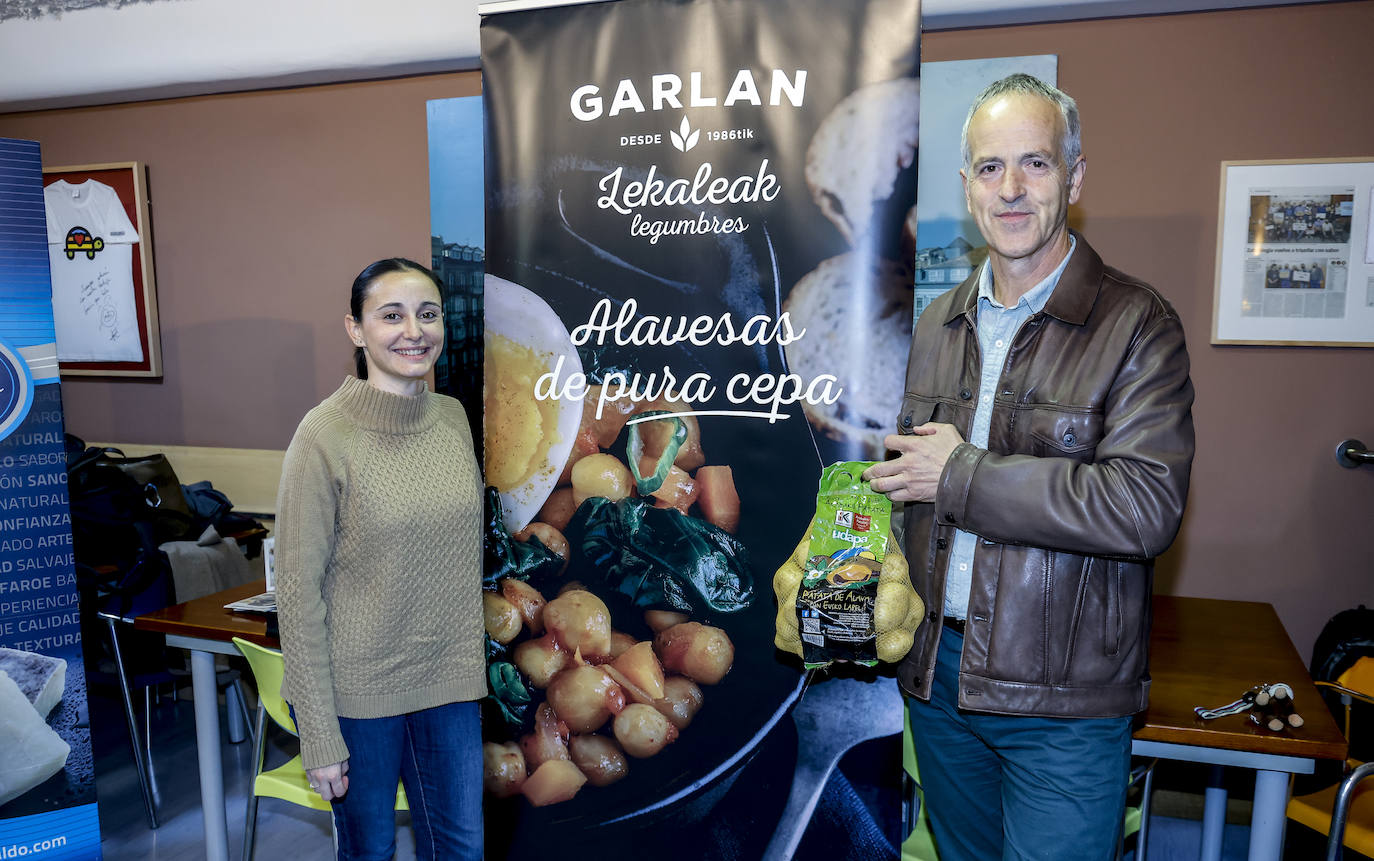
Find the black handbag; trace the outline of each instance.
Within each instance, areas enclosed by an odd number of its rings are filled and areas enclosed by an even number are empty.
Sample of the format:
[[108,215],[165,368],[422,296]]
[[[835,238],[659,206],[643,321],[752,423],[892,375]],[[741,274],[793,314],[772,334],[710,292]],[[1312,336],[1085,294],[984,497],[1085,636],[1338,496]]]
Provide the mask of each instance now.
[[120,450],[89,447],[68,464],[68,487],[75,532],[80,522],[93,527],[121,527],[139,523],[150,525],[155,543],[190,538],[196,520],[170,462],[160,453],[138,458],[127,458]]

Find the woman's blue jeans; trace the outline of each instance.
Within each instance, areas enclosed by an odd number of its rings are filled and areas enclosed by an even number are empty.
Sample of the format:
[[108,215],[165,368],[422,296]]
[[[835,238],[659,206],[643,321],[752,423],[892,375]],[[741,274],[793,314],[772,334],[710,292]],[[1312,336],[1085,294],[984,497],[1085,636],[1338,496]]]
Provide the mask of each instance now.
[[340,729],[350,752],[347,793],[333,804],[340,861],[368,861],[392,858],[395,852],[395,803],[398,780],[404,783],[415,834],[417,858],[480,861],[483,853],[482,766],[479,707],[476,702],[461,702],[392,717],[372,719],[340,718]]

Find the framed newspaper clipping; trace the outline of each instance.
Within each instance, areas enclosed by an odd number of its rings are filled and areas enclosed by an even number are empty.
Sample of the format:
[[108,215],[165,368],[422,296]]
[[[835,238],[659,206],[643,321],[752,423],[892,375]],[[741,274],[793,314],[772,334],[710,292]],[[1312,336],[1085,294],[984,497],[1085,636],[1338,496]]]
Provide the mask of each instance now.
[[1374,192],[1374,157],[1312,160],[1230,161],[1222,163],[1212,344],[1236,344],[1374,347],[1374,236],[1369,219]]
[[142,163],[128,162],[43,168],[49,263],[60,374],[66,376],[161,377],[162,370],[146,169]]

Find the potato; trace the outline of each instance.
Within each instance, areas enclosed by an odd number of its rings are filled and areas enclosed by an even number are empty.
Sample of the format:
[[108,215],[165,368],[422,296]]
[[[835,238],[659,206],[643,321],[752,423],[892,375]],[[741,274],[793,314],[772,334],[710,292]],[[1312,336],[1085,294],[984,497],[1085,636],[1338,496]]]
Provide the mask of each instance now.
[[692,680],[682,676],[668,676],[664,683],[664,698],[654,703],[655,707],[680,731],[686,728],[703,704],[704,699],[701,689]]
[[519,793],[526,778],[525,758],[520,748],[514,741],[500,744],[485,741],[483,748],[484,788],[498,798],[507,798]]
[[[716,526],[732,534],[737,531],[740,515],[740,500],[735,486],[731,466],[702,466],[694,476],[698,491],[697,502],[706,520]],[[798,564],[804,564],[804,559]]]
[[[915,632],[925,614],[925,605],[910,583],[908,565],[896,542],[889,540],[881,568],[874,606],[874,623],[877,659],[885,663],[900,662],[912,647]],[[809,538],[804,536],[789,558],[774,574],[773,584],[778,607],[775,624],[775,647],[800,657],[803,653],[798,627],[795,606],[804,567],[810,555]]]
[[898,663],[909,653],[914,643],[914,630],[903,628],[895,628],[889,631],[877,633],[875,646],[878,659],[886,663]]
[[512,538],[518,541],[526,542],[532,537],[537,538],[544,547],[567,562],[570,557],[570,544],[560,530],[549,524],[535,520],[523,529],[513,534]]
[[625,777],[628,773],[628,763],[624,753],[613,740],[599,735],[573,735],[569,742],[571,760],[594,786],[607,786]]
[[531,771],[536,770],[544,763],[553,760],[569,760],[567,741],[569,734],[568,726],[559,719],[550,705],[546,701],[537,708],[533,731],[520,739],[520,745],[526,765]]
[[538,639],[525,641],[516,646],[512,655],[513,664],[529,678],[531,685],[537,688],[547,688],[554,676],[571,661],[571,653],[562,649],[551,633]]
[[880,580],[876,593],[874,608],[874,631],[888,631],[900,626],[907,615],[910,602],[909,590],[900,583],[892,580]]
[[665,670],[685,675],[699,683],[706,684],[717,684],[731,668],[734,652],[733,645],[728,636],[723,630],[696,622],[686,622],[664,630],[655,636],[654,647]]
[[482,591],[483,619],[486,632],[494,640],[503,645],[510,643],[522,631],[522,620],[518,609],[502,596],[492,592]]
[[615,659],[612,666],[626,677],[629,682],[642,691],[652,700],[661,699],[664,695],[664,672],[648,641],[637,644]]
[[601,599],[587,591],[574,590],[562,593],[546,605],[543,615],[543,621],[560,645],[568,652],[580,651],[583,657],[588,659],[604,657],[610,655],[611,624],[609,610]]
[[907,562],[896,542],[889,540],[883,562],[874,606],[877,656],[880,661],[894,663],[901,661],[911,649],[914,642],[914,635],[926,612],[925,604],[911,585]]
[[615,502],[632,495],[634,487],[633,478],[627,466],[613,455],[601,453],[587,455],[574,465],[571,476],[574,503],[579,506],[587,499],[593,497],[603,497]]
[[638,758],[646,758],[657,754],[662,748],[676,739],[678,734],[676,727],[663,715],[651,706],[639,703],[633,703],[626,706],[615,719],[613,728],[616,739],[628,755]]
[[[654,505],[659,508],[673,508],[684,514],[688,514],[691,507],[697,500],[699,493],[696,481],[685,471],[676,466],[671,466],[661,486],[650,494],[655,500]],[[655,473],[656,458],[644,457],[639,462],[640,475],[647,478]]]
[[623,632],[613,630],[611,636],[611,645],[609,657],[613,659],[617,658],[636,644],[635,638],[630,635]]
[[628,702],[635,702],[653,705],[656,701],[654,697],[650,696],[647,692],[640,688],[613,665],[608,664],[601,667],[622,689]]
[[566,723],[572,732],[589,733],[599,729],[613,713],[618,713],[625,706],[625,693],[602,669],[584,665],[567,669],[557,674],[550,683],[547,692],[548,702],[560,719]]
[[610,449],[621,432],[626,422],[635,411],[636,403],[628,398],[610,401],[601,406],[601,418],[596,418],[596,410],[601,401],[602,385],[589,386],[584,399],[583,423],[591,423],[597,443],[604,449]]
[[584,423],[580,428],[575,438],[567,460],[557,481],[557,485],[562,486],[571,483],[571,472],[577,462],[588,455],[599,453],[601,449],[596,440],[592,429],[586,425],[584,416]]
[[572,489],[568,487],[559,487],[552,492],[536,516],[536,520],[548,524],[561,532],[566,529],[577,507],[574,502]]
[[689,620],[688,615],[682,612],[659,610],[645,610],[643,616],[644,620],[647,626],[656,633]]
[[[685,424],[687,434],[674,459],[674,465],[686,472],[694,471],[706,462],[700,441],[700,431],[698,419],[695,415],[676,416]],[[661,397],[656,400],[637,405],[633,413],[638,414],[652,411],[681,412],[692,409],[691,404],[685,401],[666,397]],[[654,434],[650,429],[657,422],[641,423],[641,435],[644,440],[644,454],[652,457],[655,462],[663,451],[665,442],[669,435],[665,433]],[[663,423],[666,428],[671,423]]]
[[799,657],[803,655],[796,609],[797,599],[809,550],[809,536],[805,536],[789,558],[776,571],[773,578],[773,587],[778,608],[775,619],[775,631],[774,644],[776,648]]
[[545,631],[542,616],[546,602],[538,590],[523,581],[512,578],[504,578],[498,583],[503,597],[519,611],[521,619],[534,635],[540,635]]
[[545,806],[566,801],[574,797],[583,785],[587,782],[587,778],[575,764],[566,760],[549,760],[540,765],[524,782],[522,791],[528,801],[534,806]]
[[674,465],[689,473],[705,464],[705,457],[701,445],[699,424],[697,416],[681,416],[682,421],[686,424],[688,432],[687,439],[680,448],[674,461]]

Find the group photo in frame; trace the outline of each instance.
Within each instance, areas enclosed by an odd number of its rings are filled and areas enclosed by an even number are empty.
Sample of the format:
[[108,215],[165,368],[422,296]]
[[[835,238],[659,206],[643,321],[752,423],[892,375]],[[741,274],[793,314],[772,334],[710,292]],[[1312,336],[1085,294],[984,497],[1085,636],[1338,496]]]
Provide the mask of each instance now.
[[58,359],[61,376],[162,377],[162,368],[146,167],[137,161],[43,168],[43,180]]
[[1369,218],[1374,197],[1374,158],[1222,162],[1212,344],[1374,347],[1374,235]]

